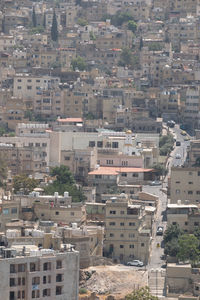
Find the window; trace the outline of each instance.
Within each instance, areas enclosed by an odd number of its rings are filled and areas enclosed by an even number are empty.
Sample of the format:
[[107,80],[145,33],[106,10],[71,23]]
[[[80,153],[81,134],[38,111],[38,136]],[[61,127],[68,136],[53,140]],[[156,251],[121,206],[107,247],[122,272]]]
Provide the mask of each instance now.
[[67,161],[71,160],[70,159],[70,157],[69,156],[65,156],[64,160],[65,159]]
[[135,222],[129,222],[129,226],[135,226]]
[[18,272],[25,272],[25,264],[19,264],[18,267]]
[[120,226],[124,226],[124,222],[122,222],[121,221]]
[[15,265],[13,264],[11,264],[10,267],[10,273],[16,273]]
[[73,216],[76,214],[74,212],[70,212],[70,215]]
[[111,226],[115,226],[115,222],[110,222],[109,225]]
[[123,238],[124,236],[124,234],[120,234],[120,238]]
[[198,171],[198,176],[200,176],[200,171]]
[[135,236],[135,234],[131,233],[129,233],[129,238],[134,238]]
[[180,181],[176,181],[176,184],[180,184]]
[[102,141],[98,141],[97,143],[97,147],[102,148],[103,146],[103,142]]
[[193,193],[193,191],[188,191],[188,195],[192,195]]
[[25,293],[24,289],[21,293],[22,297],[22,299],[25,299]]
[[113,160],[106,160],[106,164],[112,165],[113,164]]
[[122,173],[121,177],[122,176],[123,177],[127,177],[127,173]]
[[40,283],[40,277],[33,277],[32,280],[32,285],[39,285]]
[[176,189],[176,194],[180,194],[180,189]]
[[27,86],[27,90],[32,90],[32,86]]
[[6,215],[10,214],[9,213],[9,209],[5,208],[3,210],[3,214]]
[[112,148],[118,148],[118,142],[112,142]]
[[199,195],[200,195],[200,191],[196,191],[196,194]]
[[40,298],[40,291],[38,290],[33,290],[32,293],[32,298]]
[[138,173],[134,173],[133,172],[132,177],[138,177],[140,175]]
[[177,223],[176,222],[172,222],[172,225],[176,225]]
[[110,237],[114,237],[114,234],[112,233],[110,233]]
[[16,286],[15,285],[15,278],[10,278],[10,287]]
[[55,215],[59,215],[59,212],[57,211],[56,210]]
[[61,295],[62,293],[62,287],[60,286],[56,286],[56,295]]
[[110,213],[111,214],[116,214],[116,211],[111,210]]
[[57,274],[56,277],[56,282],[62,282],[63,280],[63,274]]
[[194,226],[199,226],[199,222],[194,222]]
[[124,249],[124,245],[120,245],[121,250],[123,247]]
[[11,208],[11,214],[16,214],[17,212],[17,208]]
[[89,147],[95,147],[95,141],[89,141]]
[[188,182],[188,184],[193,184],[193,182]]
[[56,260],[56,269],[61,269],[62,267],[62,261],[58,260],[57,262]]
[[141,247],[144,247],[144,243],[141,243]]
[[132,245],[129,245],[129,248],[133,249],[134,247],[133,243]]
[[124,215],[125,212],[124,211],[120,211],[120,214],[123,215]]
[[23,276],[22,281],[22,285],[25,285],[25,278]]
[[51,263],[49,262],[47,262],[43,264],[43,271],[51,270]]
[[188,222],[185,222],[185,226],[189,225],[188,224]]
[[51,294],[50,289],[44,289],[43,292],[43,297],[50,296]]

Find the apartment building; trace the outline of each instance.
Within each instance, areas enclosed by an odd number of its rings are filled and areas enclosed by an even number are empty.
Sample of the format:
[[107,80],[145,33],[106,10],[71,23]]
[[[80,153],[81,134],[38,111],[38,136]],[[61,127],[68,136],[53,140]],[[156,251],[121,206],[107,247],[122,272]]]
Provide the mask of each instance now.
[[20,213],[20,206],[19,202],[11,201],[9,201],[1,200],[0,205],[0,229],[2,232],[5,228],[6,224],[7,223],[15,219],[19,219]]
[[44,148],[38,147],[31,147],[29,146],[25,147],[21,147],[16,145],[15,147],[11,144],[0,143],[0,157],[3,158],[8,168],[11,172],[12,175],[25,174],[33,174],[42,172],[46,172],[47,165],[46,161],[46,157],[45,146]]
[[14,77],[13,88],[13,96],[15,97],[19,97],[33,100],[41,90],[46,90],[51,89],[58,86],[60,82],[60,81],[59,77],[43,76],[36,76],[28,74],[18,74]]
[[200,212],[197,205],[191,204],[182,204],[180,199],[177,204],[168,204],[167,207],[167,221],[168,225],[177,225],[185,232],[189,233],[193,233],[194,231],[195,230],[199,228],[200,222]]
[[199,166],[200,158],[200,140],[191,140],[190,142],[190,146],[188,146],[187,151],[186,164],[185,162],[186,166],[192,167],[195,166]]
[[70,244],[74,245],[76,250],[79,251],[80,257],[80,268],[86,268],[90,266],[93,262],[92,258],[96,256],[98,256],[102,257],[103,253],[103,247],[104,231],[103,227],[92,225],[94,226],[84,226],[78,227],[76,223],[72,223],[72,227],[59,227],[58,230],[61,237],[62,235],[63,243],[66,244]]
[[42,299],[47,298],[51,300],[78,300],[79,263],[79,253],[71,248],[71,250],[63,250],[63,252],[57,252],[53,250],[47,249],[38,250],[37,246],[29,245],[17,245],[10,248],[1,247],[0,269],[1,267],[0,280],[0,291],[2,299],[8,300],[23,299],[27,300],[36,299]]
[[198,167],[172,167],[171,171],[171,175],[169,181],[169,191],[170,195],[169,196],[171,205],[172,204],[176,204],[178,200],[181,200],[183,204],[196,204],[200,203],[200,188],[199,184],[200,176],[200,168]]
[[189,86],[186,92],[186,98],[184,115],[184,119],[185,123],[189,124],[193,129],[195,128],[199,128],[200,124],[200,100],[199,102],[200,96],[200,90],[198,86],[191,86],[190,88]]
[[104,254],[109,257],[111,257],[114,261],[118,261],[124,263],[134,259],[138,259],[142,261],[146,264],[148,263],[151,244],[151,229],[146,226],[145,221],[145,211],[143,206],[139,205],[135,205],[130,202],[125,198],[117,199],[114,197],[106,202],[106,217],[105,233],[106,235],[104,245]]

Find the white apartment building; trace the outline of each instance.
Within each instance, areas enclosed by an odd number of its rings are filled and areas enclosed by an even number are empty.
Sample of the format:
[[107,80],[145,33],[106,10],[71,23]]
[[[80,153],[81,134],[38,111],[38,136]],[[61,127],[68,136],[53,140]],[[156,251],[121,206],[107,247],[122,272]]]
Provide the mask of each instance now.
[[27,99],[31,99],[32,100],[44,90],[52,89],[52,88],[60,86],[59,85],[60,81],[59,77],[43,76],[36,76],[28,74],[17,74],[14,78],[13,89],[13,96],[16,97]]
[[40,300],[44,299],[53,300],[78,300],[79,265],[79,253],[71,248],[62,252],[57,252],[53,250],[47,249],[38,250],[37,246],[29,245],[24,246],[22,245],[17,245],[12,248],[1,248],[0,267],[1,270],[0,275],[0,298],[3,300],[11,300],[22,299],[29,300],[36,299]]

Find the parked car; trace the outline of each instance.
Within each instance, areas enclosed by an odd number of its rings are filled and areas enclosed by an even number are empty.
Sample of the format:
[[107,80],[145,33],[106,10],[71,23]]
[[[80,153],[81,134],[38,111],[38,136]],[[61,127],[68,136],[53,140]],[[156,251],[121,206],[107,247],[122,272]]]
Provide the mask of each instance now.
[[181,135],[186,136],[187,135],[186,131],[182,130],[180,133]]
[[181,142],[180,141],[176,141],[176,146],[181,146]]
[[181,154],[177,153],[175,156],[176,159],[181,159]]
[[185,136],[184,139],[184,141],[189,141],[191,139],[187,136]]
[[135,260],[127,262],[127,266],[136,266],[140,267],[144,266],[143,262],[139,260]]
[[157,228],[156,235],[163,235],[164,229],[164,227],[162,226],[158,226]]
[[161,182],[156,180],[157,181],[153,181],[149,184],[152,186],[157,186],[161,185]]

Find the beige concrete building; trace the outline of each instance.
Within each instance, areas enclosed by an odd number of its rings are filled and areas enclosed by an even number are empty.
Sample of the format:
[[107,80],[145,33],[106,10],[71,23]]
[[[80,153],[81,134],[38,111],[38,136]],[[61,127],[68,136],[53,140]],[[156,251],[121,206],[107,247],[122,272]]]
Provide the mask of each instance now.
[[58,230],[61,237],[62,235],[63,243],[66,244],[70,244],[74,245],[76,250],[79,251],[80,255],[80,268],[85,268],[89,267],[92,263],[92,257],[98,256],[102,256],[103,254],[103,247],[104,231],[103,227],[97,226],[84,226],[78,227],[76,223],[72,223],[72,227],[59,227]]
[[130,202],[125,198],[117,199],[113,197],[106,202],[106,220],[105,233],[106,235],[104,245],[105,243],[104,251],[105,255],[112,258],[114,261],[118,261],[123,263],[130,261],[134,259],[138,259],[142,261],[146,264],[148,263],[151,244],[151,229],[146,226],[145,219],[145,212],[144,208],[140,205],[135,205]]
[[166,275],[167,297],[177,297],[181,294],[185,294],[185,297],[179,299],[198,299],[200,298],[189,298],[189,296],[193,296],[198,297],[200,296],[200,280],[199,282],[200,269],[198,268],[192,268],[190,264],[181,264],[169,263],[167,264]]
[[53,300],[57,299],[60,300],[78,300],[79,263],[79,253],[74,250],[63,250],[63,252],[58,252],[48,249],[38,250],[37,246],[29,245],[16,245],[11,248],[2,248],[1,253],[0,266],[1,270],[0,277],[0,291],[2,299],[7,300],[23,299],[28,300],[35,299],[42,299],[46,298]]
[[193,233],[194,231],[195,230],[199,228],[200,222],[200,213],[197,205],[187,204],[181,204],[181,200],[177,200],[180,201],[176,204],[168,204],[167,207],[167,221],[168,225],[177,225],[185,232],[189,233]]
[[177,200],[181,200],[182,204],[196,204],[200,203],[200,187],[199,183],[200,177],[200,168],[198,167],[172,167],[171,171],[171,175],[169,181],[169,190],[170,194],[169,196],[171,205],[172,204],[177,204]]

